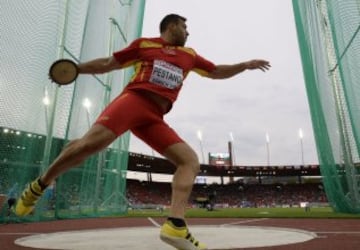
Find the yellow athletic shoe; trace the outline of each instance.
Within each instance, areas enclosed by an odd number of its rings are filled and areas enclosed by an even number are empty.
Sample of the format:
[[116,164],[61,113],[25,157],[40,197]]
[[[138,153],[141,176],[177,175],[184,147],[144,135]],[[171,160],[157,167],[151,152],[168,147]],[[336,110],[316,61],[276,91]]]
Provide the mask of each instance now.
[[203,250],[208,249],[206,246],[198,241],[192,236],[187,227],[175,227],[170,221],[166,221],[161,228],[160,239],[166,243],[174,247],[179,250]]
[[31,213],[35,207],[37,201],[39,200],[42,195],[44,191],[39,184],[39,179],[36,179],[28,185],[28,186],[23,192],[18,200],[16,204],[15,210],[15,214],[19,216],[23,216],[27,215]]

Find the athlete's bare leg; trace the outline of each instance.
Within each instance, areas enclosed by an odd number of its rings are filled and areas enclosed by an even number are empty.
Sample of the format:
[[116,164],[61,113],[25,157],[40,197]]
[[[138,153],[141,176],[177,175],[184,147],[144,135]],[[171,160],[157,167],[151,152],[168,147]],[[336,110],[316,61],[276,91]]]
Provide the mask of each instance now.
[[173,163],[177,168],[174,174],[172,184],[172,194],[170,212],[169,216],[172,217],[185,219],[185,212],[192,189],[195,178],[198,173],[200,169],[199,161],[197,155],[189,145],[185,143],[178,143],[168,147],[164,152],[163,155]]
[[65,172],[69,169],[77,166],[81,164],[86,158],[95,153],[103,149],[113,142],[117,137],[117,135],[107,128],[98,124],[94,124],[90,129],[82,138],[74,140],[67,144],[60,154],[55,160],[49,167],[47,171],[41,176],[40,180],[45,186],[49,185],[60,175]]

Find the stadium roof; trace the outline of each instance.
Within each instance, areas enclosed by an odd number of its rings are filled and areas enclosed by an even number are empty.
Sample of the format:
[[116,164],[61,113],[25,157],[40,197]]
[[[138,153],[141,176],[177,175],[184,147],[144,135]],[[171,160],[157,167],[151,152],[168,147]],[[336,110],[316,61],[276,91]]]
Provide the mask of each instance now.
[[[200,175],[207,176],[224,176],[222,177],[230,176],[234,177],[247,176],[321,176],[319,165],[306,165],[302,166],[298,165],[276,166],[218,166],[201,164],[201,170]],[[165,174],[173,174],[175,170],[175,166],[165,159],[152,156],[145,155],[134,153],[129,153],[128,170],[142,172]]]

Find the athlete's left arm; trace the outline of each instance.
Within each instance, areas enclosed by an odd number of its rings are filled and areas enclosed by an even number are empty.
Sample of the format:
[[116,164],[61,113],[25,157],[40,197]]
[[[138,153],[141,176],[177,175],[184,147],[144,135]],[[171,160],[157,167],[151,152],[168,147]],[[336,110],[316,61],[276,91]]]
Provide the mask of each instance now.
[[259,59],[254,59],[256,60],[252,60],[236,64],[226,65],[216,65],[214,70],[210,72],[205,76],[212,79],[224,79],[232,77],[246,70],[250,70],[259,69],[263,71],[264,72],[270,69],[271,66],[269,62],[265,60]]

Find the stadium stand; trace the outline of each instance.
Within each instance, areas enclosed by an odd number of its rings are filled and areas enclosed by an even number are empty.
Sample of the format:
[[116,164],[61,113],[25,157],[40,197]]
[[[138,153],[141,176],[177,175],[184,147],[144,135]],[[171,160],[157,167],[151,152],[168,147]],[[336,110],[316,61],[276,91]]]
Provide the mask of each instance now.
[[[247,183],[242,181],[227,184],[223,183],[217,184],[195,184],[191,198],[192,205],[196,206],[211,202],[214,206],[233,207],[257,207],[280,206],[298,206],[300,202],[322,203],[327,201],[321,183],[319,165],[292,166],[242,166],[222,167],[202,164],[200,175],[204,177],[211,176],[222,178],[227,177],[239,177],[253,180]],[[129,153],[128,170],[146,173],[150,178],[144,181],[127,179],[127,186],[126,197],[130,206],[169,206],[171,191],[171,184],[167,183],[152,181],[151,174],[173,174],[175,167],[165,159],[136,153]],[[15,133],[10,133],[0,135],[0,145],[4,150],[0,151],[0,194],[7,194],[11,188],[21,170],[20,166],[31,170],[36,175],[40,168],[42,152],[38,150],[28,154],[26,159],[19,157],[18,151],[24,148],[28,141],[39,144],[39,149],[44,143],[46,138],[41,135],[31,135],[23,130]],[[81,173],[80,169],[73,170],[78,174],[70,188],[63,196],[71,206],[76,206],[79,202],[79,189]],[[52,156],[56,154],[66,142],[60,139],[56,139],[51,152]],[[54,205],[55,190],[48,194],[50,207]],[[303,183],[303,177],[315,177],[316,183]],[[16,143],[9,143],[9,137],[17,138]],[[284,178],[293,178],[291,182],[284,182]],[[118,154],[115,150],[112,154]],[[7,128],[0,128],[4,131]]]
[[[208,203],[212,200],[215,207],[298,207],[303,202],[307,202],[313,204],[321,204],[327,202],[325,194],[320,183],[292,184],[285,185],[283,184],[272,184],[268,185],[256,184],[245,185],[237,183],[231,183],[225,185],[213,184],[209,185],[199,184],[195,184],[191,197],[191,205],[196,206]],[[141,181],[135,180],[127,180],[127,195],[128,199],[132,204],[143,205],[152,205],[169,206],[171,187],[170,183]]]

